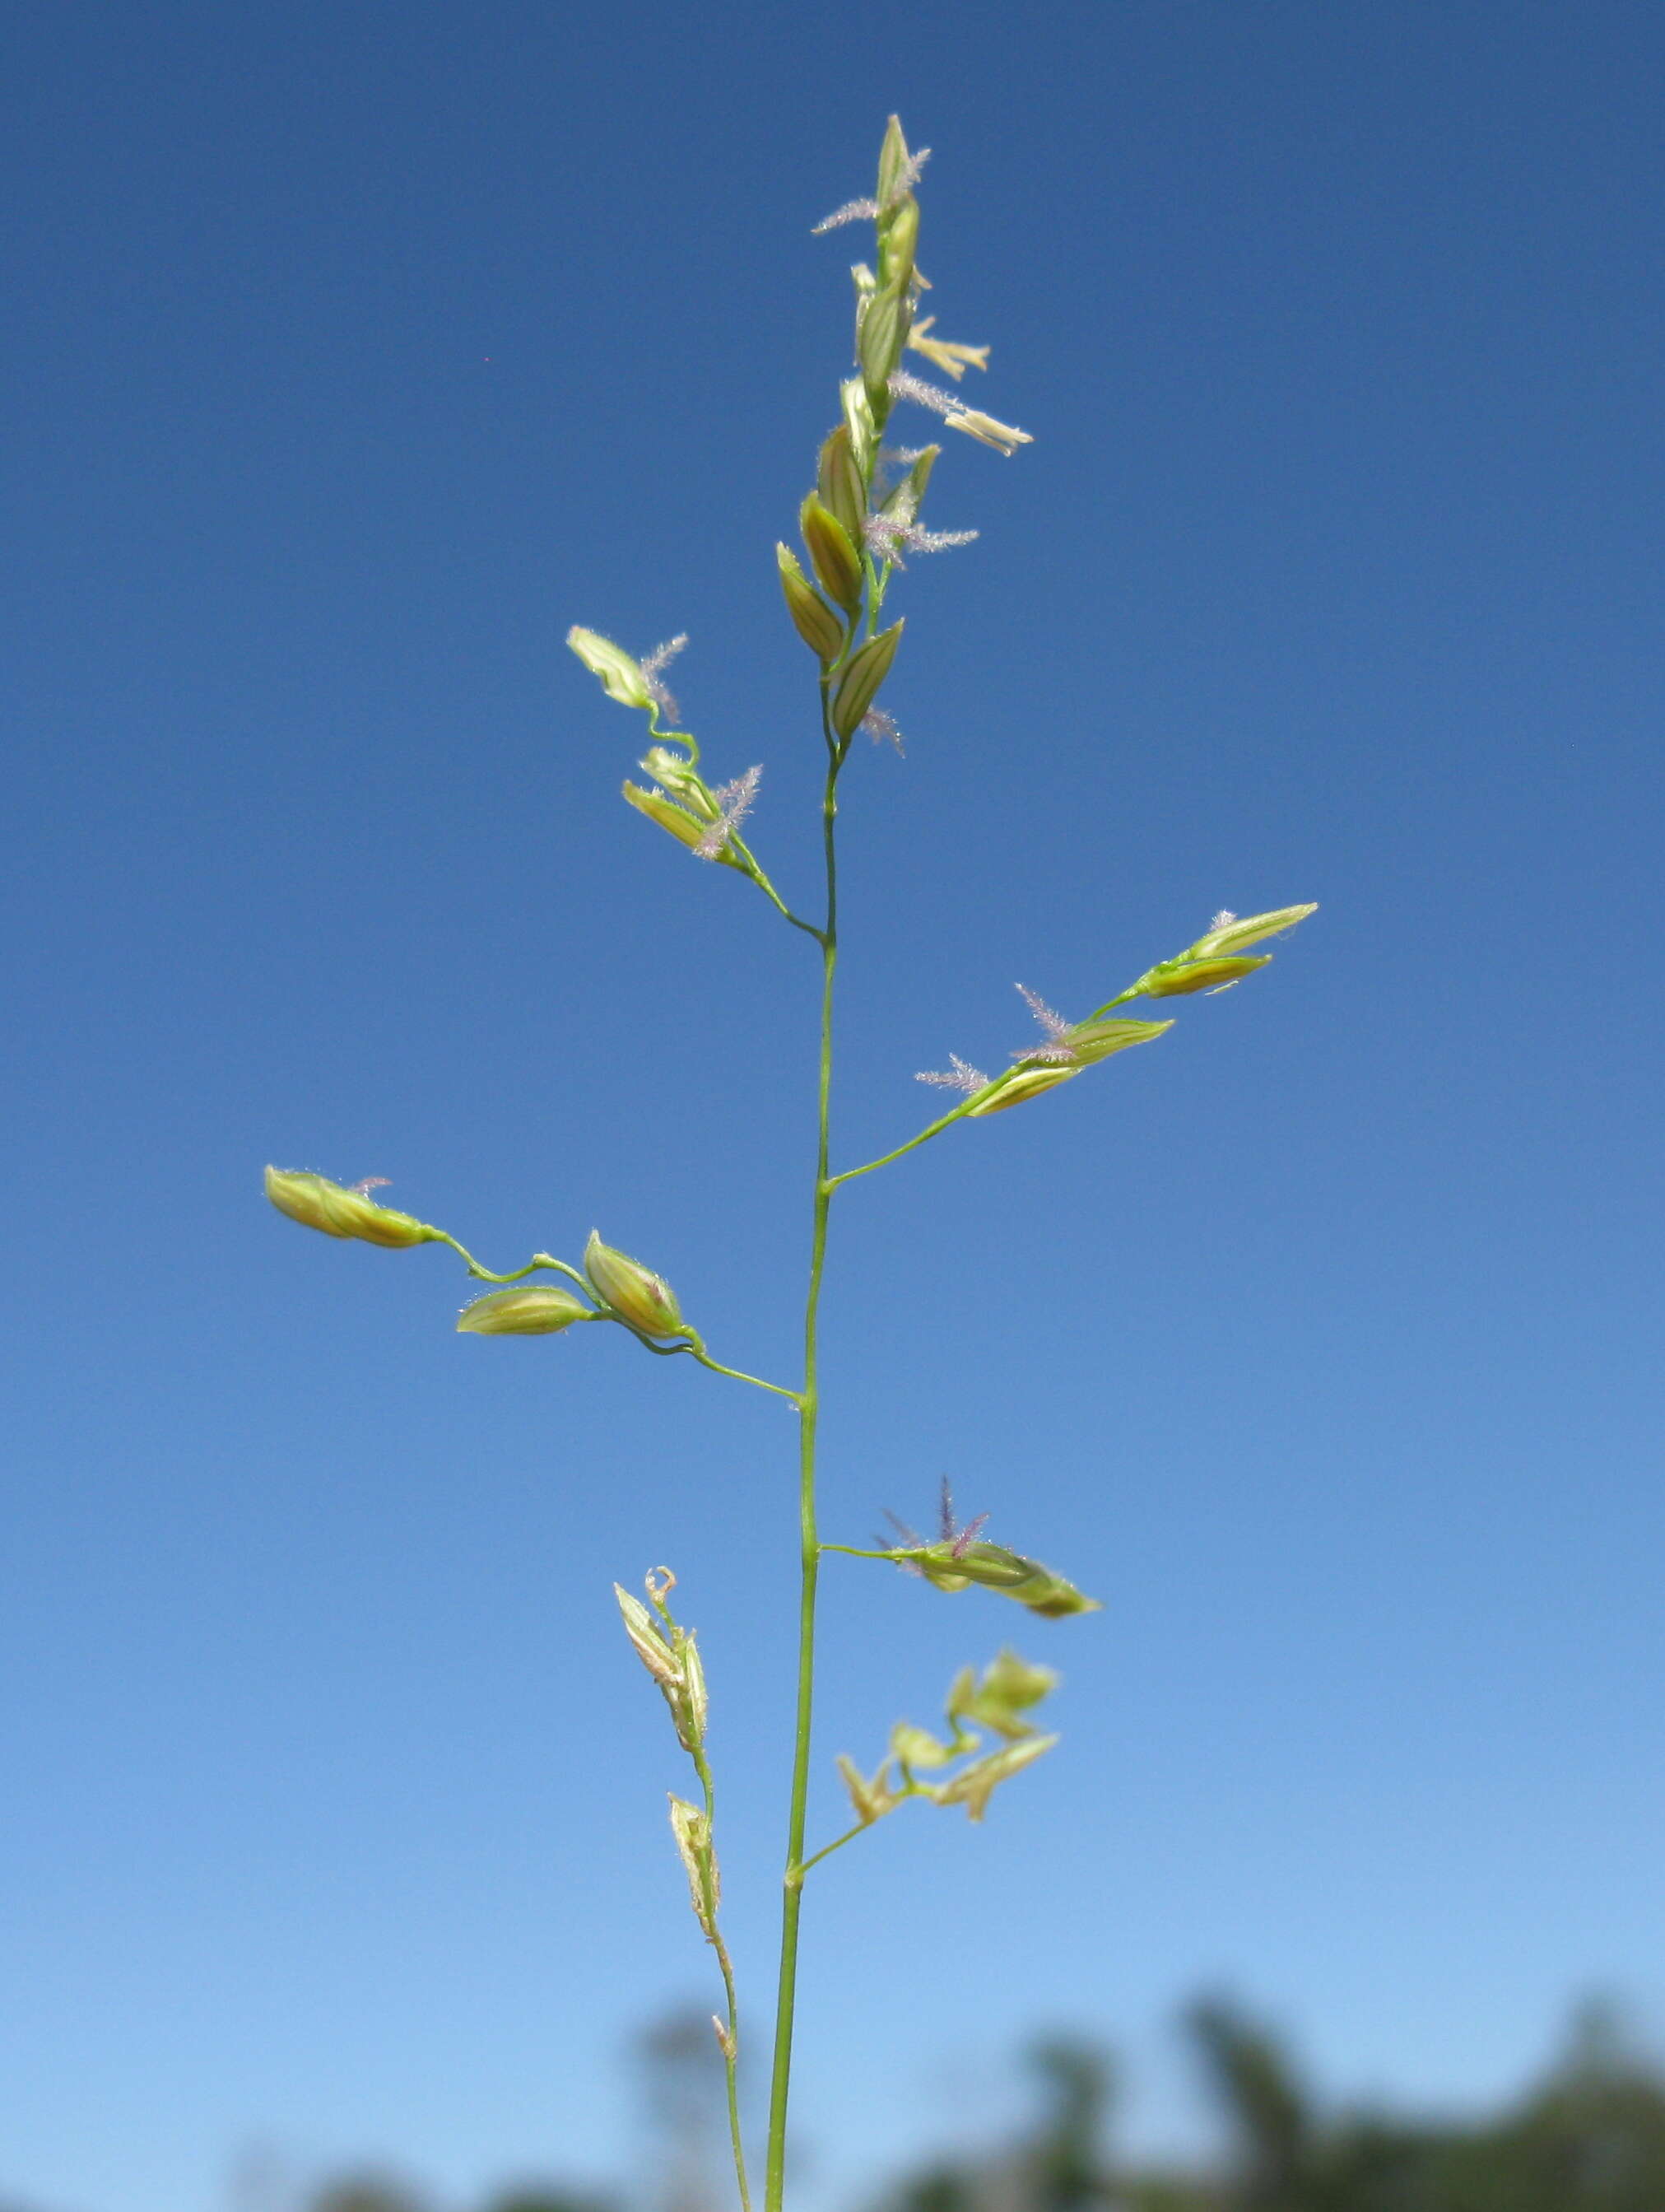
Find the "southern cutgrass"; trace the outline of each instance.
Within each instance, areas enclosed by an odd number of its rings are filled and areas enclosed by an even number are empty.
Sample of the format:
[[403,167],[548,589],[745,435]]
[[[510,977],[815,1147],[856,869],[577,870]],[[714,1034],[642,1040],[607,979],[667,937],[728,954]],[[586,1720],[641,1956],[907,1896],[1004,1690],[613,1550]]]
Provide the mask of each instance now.
[[[821,981],[821,1041],[803,1374],[790,1386],[748,1374],[714,1358],[660,1274],[592,1234],[577,1265],[541,1251],[508,1274],[487,1270],[450,1234],[374,1201],[374,1181],[348,1188],[312,1173],[267,1170],[266,1194],[288,1217],[331,1236],[394,1249],[442,1242],[477,1279],[497,1286],[465,1309],[458,1328],[481,1335],[544,1335],[598,1322],[622,1327],[655,1357],[677,1357],[790,1401],[799,1423],[799,1658],[764,2181],[764,2212],[781,2212],[802,1894],[811,1869],[910,1800],[963,1809],[980,1821],[995,1790],[1056,1744],[1030,1717],[1056,1684],[1055,1674],[1005,1650],[981,1673],[962,1668],[945,1703],[945,1735],[899,1722],[873,1774],[839,1758],[854,1823],[817,1850],[806,1849],[819,1566],[828,1553],[887,1562],[950,1594],[980,1587],[1051,1621],[1098,1609],[1073,1583],[1034,1559],[982,1538],[982,1517],[960,1528],[945,1485],[939,1529],[929,1540],[897,1523],[897,1542],[880,1548],[823,1542],[817,1529],[816,1491],[820,1295],[833,1199],[845,1183],[887,1166],[955,1126],[1033,1101],[1173,1024],[1120,1014],[1122,1006],[1231,988],[1267,963],[1261,945],[1310,915],[1311,904],[1288,905],[1243,918],[1224,912],[1182,952],[1153,964],[1081,1019],[1073,1022],[1023,988],[1039,1034],[992,1078],[959,1058],[919,1079],[958,1095],[951,1107],[880,1158],[834,1172],[828,1151],[838,917],[836,826],[840,782],[859,733],[901,743],[896,723],[878,702],[902,646],[903,622],[881,620],[891,587],[910,558],[965,543],[975,532],[928,532],[920,519],[942,448],[886,446],[884,434],[896,404],[921,405],[981,446],[1009,458],[1032,438],[902,366],[912,351],[959,386],[969,368],[986,372],[988,349],[939,338],[920,306],[918,183],[927,154],[910,152],[895,117],[884,134],[875,192],[838,209],[817,230],[872,222],[878,267],[855,264],[856,371],[840,385],[840,417],[822,444],[816,479],[798,510],[804,559],[781,543],[775,561],[787,615],[816,662],[819,733],[826,763],[821,820],[825,901],[816,921],[794,914],[739,831],[757,796],[758,767],[712,787],[664,677],[683,637],[638,660],[596,631],[574,627],[568,641],[611,701],[646,718],[645,786],[625,781],[624,799],[696,857],[738,872],[817,949]],[[615,1585],[626,1635],[664,1697],[678,1744],[691,1760],[698,1798],[671,1797],[671,1824],[697,1925],[717,1954],[726,2009],[713,2023],[724,2060],[737,2188],[743,2212],[751,2204],[738,2098],[739,2012],[732,1966],[721,1933],[706,1680],[696,1637],[671,1614],[672,1574],[657,1567],[645,1577],[646,1602]]]

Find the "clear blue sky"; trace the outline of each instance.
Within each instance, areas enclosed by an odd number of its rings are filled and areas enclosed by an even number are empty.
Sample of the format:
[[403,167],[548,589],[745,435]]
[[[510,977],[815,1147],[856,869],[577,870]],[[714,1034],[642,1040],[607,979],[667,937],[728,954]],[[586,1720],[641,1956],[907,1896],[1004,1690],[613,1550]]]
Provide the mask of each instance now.
[[[512,2168],[621,2166],[632,2113],[619,2054],[632,2027],[708,1975],[663,1828],[663,1791],[682,1779],[607,1593],[669,1559],[681,1573],[714,1694],[730,1913],[750,1992],[772,1967],[794,1547],[791,1417],[627,1342],[457,1337],[450,1255],[337,1246],[262,1204],[266,1160],[392,1180],[495,1265],[592,1224],[669,1273],[722,1356],[789,1374],[807,1223],[814,951],[742,885],[687,860],[617,799],[639,726],[563,650],[590,623],[638,648],[687,630],[678,689],[714,769],[766,764],[755,840],[784,884],[811,896],[817,770],[808,657],[784,624],[772,540],[787,532],[848,351],[847,266],[860,237],[809,226],[867,187],[884,113],[935,154],[921,253],[943,331],[994,345],[977,391],[1036,443],[1012,461],[954,441],[932,500],[976,545],[910,570],[908,645],[889,696],[910,737],[853,761],[844,813],[848,903],[837,1152],[866,1158],[913,1128],[951,1048],[987,1066],[1024,1040],[1018,978],[1079,1012],[1218,908],[1319,898],[1324,911],[1249,986],[1055,1098],[957,1133],[841,1200],[829,1278],[826,1523],[863,1541],[881,1509],[927,1511],[938,1477],[1108,1602],[1021,1640],[1066,1674],[1060,1750],[982,1828],[910,1809],[832,1864],[807,1912],[802,2129],[819,2203],[888,2154],[990,2124],[1000,2055],[1066,2020],[1118,2039],[1132,2057],[1137,2127],[1182,2140],[1192,2123],[1164,2024],[1188,1990],[1221,1979],[1265,2002],[1344,2092],[1462,2102],[1504,2092],[1542,2054],[1574,1990],[1662,1997],[1659,871],[1662,20],[1656,7],[1221,4],[20,8],[11,11],[5,349],[9,1452],[0,1561],[0,2189],[66,2212],[211,2212],[240,2145],[322,2162],[381,2150],[459,2199]],[[828,1578],[823,1782],[1024,1624],[1000,1602],[836,1562]]]

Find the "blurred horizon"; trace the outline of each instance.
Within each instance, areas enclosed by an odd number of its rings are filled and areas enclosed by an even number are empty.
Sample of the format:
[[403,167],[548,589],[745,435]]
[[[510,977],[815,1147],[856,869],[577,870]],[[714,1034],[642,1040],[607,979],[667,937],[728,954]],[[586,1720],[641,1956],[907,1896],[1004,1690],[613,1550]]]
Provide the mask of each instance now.
[[[925,2139],[891,2171],[871,2173],[830,2200],[846,2212],[1650,2212],[1665,2185],[1665,2055],[1615,1998],[1587,1996],[1570,2008],[1551,2051],[1509,2096],[1487,2111],[1405,2110],[1378,2099],[1337,2099],[1323,2084],[1321,2064],[1250,2007],[1216,1992],[1188,2000],[1172,2023],[1200,2088],[1190,2146],[1157,2153],[1135,2148],[1127,2114],[1138,2096],[1115,2051],[1058,2027],[1007,2057],[1002,2094],[936,2140]],[[618,2059],[635,2081],[635,2141],[621,2172],[580,2178],[553,2158],[466,2199],[432,2191],[391,2151],[323,2165],[298,2145],[252,2141],[230,2161],[220,2212],[725,2212],[733,2200],[720,2070],[706,2013],[690,2003],[643,2027]],[[817,2146],[794,2141],[790,2184],[795,2197],[816,2187]],[[6,2196],[0,2177],[0,2212],[116,2212],[116,2208],[48,2206]]]

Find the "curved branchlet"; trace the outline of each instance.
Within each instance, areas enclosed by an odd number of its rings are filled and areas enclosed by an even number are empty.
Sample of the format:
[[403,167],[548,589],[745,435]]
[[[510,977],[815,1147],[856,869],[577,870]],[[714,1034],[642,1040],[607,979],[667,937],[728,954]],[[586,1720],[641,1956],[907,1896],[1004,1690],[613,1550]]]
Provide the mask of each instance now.
[[719,1924],[721,1883],[714,1838],[715,1811],[714,1784],[706,1747],[708,1708],[708,1686],[695,1632],[675,1620],[667,1601],[677,1578],[667,1566],[651,1569],[644,1579],[647,1605],[615,1583],[614,1591],[629,1641],[665,1698],[678,1743],[690,1757],[701,1790],[698,1805],[670,1792],[670,1818],[673,1841],[688,1881],[691,1909],[702,1934],[716,1955],[726,1995],[726,2018],[712,2017],[725,2064],[731,2140],[743,2212],[750,2212],[750,2195],[738,2109],[738,2072],[740,2023],[732,1964]]
[[[586,1322],[605,1321],[621,1324],[646,1350],[661,1356],[688,1355],[704,1368],[798,1404],[798,1393],[720,1362],[710,1354],[700,1333],[684,1320],[674,1294],[664,1279],[622,1252],[604,1244],[592,1231],[583,1269],[541,1251],[519,1270],[500,1273],[485,1267],[451,1234],[377,1202],[368,1194],[386,1180],[370,1177],[359,1186],[343,1186],[313,1172],[265,1169],[265,1191],[272,1205],[289,1218],[336,1238],[354,1239],[386,1249],[408,1249],[424,1243],[444,1243],[460,1256],[471,1277],[501,1287],[464,1307],[456,1324],[458,1332],[482,1335],[548,1335]],[[586,1294],[581,1299],[560,1286],[528,1284],[524,1279],[540,1271],[563,1273]]]

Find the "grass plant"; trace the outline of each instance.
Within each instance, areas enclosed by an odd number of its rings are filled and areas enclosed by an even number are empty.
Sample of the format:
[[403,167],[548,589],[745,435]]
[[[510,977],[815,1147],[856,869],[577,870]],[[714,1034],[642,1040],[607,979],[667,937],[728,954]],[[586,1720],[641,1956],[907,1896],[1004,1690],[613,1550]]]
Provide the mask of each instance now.
[[[1058,1677],[1011,1650],[954,1676],[939,1729],[899,1723],[871,1774],[846,1756],[837,1762],[854,1817],[843,1832],[812,1849],[806,1832],[816,1688],[817,1583],[827,1554],[886,1562],[945,1593],[984,1589],[1048,1623],[1097,1610],[1097,1602],[1042,1563],[984,1537],[982,1517],[960,1526],[945,1486],[939,1527],[927,1537],[898,1523],[893,1545],[865,1547],[823,1540],[816,1515],[819,1328],[823,1268],[837,1192],[955,1129],[1040,1098],[1173,1025],[1123,1008],[1233,988],[1272,957],[1262,947],[1315,910],[1297,903],[1243,917],[1224,912],[1178,954],[1152,963],[1080,1019],[1070,1020],[1024,988],[1036,1033],[992,1077],[960,1059],[920,1078],[954,1102],[878,1158],[835,1169],[829,1148],[839,916],[836,832],[842,783],[859,738],[899,743],[896,722],[879,702],[904,636],[888,604],[910,560],[962,544],[976,533],[927,530],[921,519],[942,447],[886,442],[895,409],[923,408],[987,452],[1010,459],[1032,438],[969,404],[965,376],[987,372],[988,348],[938,337],[916,260],[924,151],[911,152],[894,117],[884,134],[874,192],[837,209],[817,229],[872,223],[876,265],[855,264],[855,362],[797,518],[803,555],[781,543],[775,556],[785,611],[815,664],[817,738],[826,761],[819,821],[825,896],[809,919],[790,908],[741,830],[757,802],[761,767],[712,785],[665,679],[682,637],[638,659],[596,631],[574,627],[568,641],[612,702],[645,720],[644,784],[624,782],[624,799],[698,860],[739,874],[815,951],[820,992],[819,1068],[801,1374],[787,1383],[756,1376],[714,1356],[663,1276],[593,1233],[577,1262],[538,1250],[519,1269],[494,1273],[447,1232],[375,1201],[376,1181],[348,1188],[311,1172],[267,1170],[266,1194],[284,1215],[326,1234],[393,1249],[443,1243],[488,1290],[465,1310],[457,1327],[478,1336],[541,1336],[599,1323],[623,1328],[653,1357],[677,1358],[791,1401],[798,1419],[798,1662],[763,2192],[763,2212],[782,2212],[801,1917],[807,1877],[822,1863],[914,1800],[982,1819],[994,1794],[1058,1741],[1035,1717]],[[752,2204],[739,2097],[740,2012],[732,1965],[723,1938],[706,1679],[696,1636],[672,1613],[673,1574],[654,1568],[639,1596],[615,1586],[625,1634],[664,1698],[692,1774],[693,1796],[671,1798],[671,1825],[696,1921],[716,1956],[725,2001],[713,2024],[725,2063],[736,2185],[742,2212]],[[918,359],[946,383],[916,374]]]

